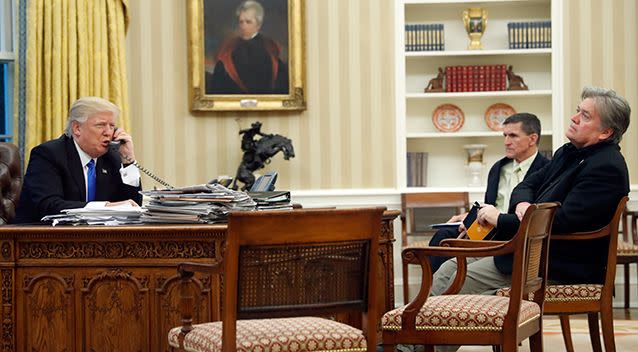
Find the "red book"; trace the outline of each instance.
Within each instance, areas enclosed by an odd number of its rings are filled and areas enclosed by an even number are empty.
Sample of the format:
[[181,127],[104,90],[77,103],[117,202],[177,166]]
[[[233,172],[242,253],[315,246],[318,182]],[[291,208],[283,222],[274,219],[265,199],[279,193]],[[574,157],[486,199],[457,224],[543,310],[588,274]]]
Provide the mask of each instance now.
[[487,82],[488,84],[486,77],[487,66],[485,65],[481,65],[477,67],[478,73],[478,79],[479,83],[478,87],[478,91],[484,91],[488,90],[487,87]]

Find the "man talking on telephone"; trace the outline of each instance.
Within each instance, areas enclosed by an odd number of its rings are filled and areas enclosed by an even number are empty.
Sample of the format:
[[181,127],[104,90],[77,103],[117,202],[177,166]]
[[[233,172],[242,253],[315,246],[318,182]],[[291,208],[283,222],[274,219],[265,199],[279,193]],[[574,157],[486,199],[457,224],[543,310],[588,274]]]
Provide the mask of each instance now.
[[[43,216],[57,214],[63,209],[80,208],[93,201],[120,202],[141,205],[142,200],[140,174],[138,168],[134,165],[135,157],[132,137],[123,130],[115,127],[120,113],[119,108],[107,100],[97,97],[82,97],[74,102],[70,109],[64,133],[60,138],[45,142],[32,149],[24,180],[20,199],[16,212],[15,223],[25,223],[38,222]],[[109,152],[109,146],[112,141],[119,142],[114,151]]]

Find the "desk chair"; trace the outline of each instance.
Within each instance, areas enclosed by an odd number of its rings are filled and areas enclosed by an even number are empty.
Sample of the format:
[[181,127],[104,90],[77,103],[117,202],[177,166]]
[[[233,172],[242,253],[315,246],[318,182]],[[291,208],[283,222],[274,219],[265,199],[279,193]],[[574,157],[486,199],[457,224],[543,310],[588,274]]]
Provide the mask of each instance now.
[[[401,195],[402,207],[401,217],[402,225],[402,240],[401,245],[403,249],[409,246],[428,246],[428,240],[412,243],[408,243],[408,237],[414,237],[419,236],[426,239],[437,231],[436,230],[420,228],[417,225],[417,219],[416,212],[422,209],[437,210],[441,210],[443,215],[436,217],[431,216],[426,219],[427,223],[425,225],[447,221],[451,216],[465,212],[469,210],[469,197],[468,192],[434,192],[430,193],[404,193]],[[403,261],[402,266],[403,288],[403,302],[409,302],[409,276],[408,267],[409,263]]]
[[[407,305],[386,313],[382,319],[384,352],[390,352],[396,344],[426,345],[426,351],[433,351],[435,345],[499,345],[503,351],[516,351],[519,342],[530,337],[531,351],[542,351],[542,314],[547,272],[547,259],[550,231],[555,211],[560,203],[532,204],[526,212],[516,235],[509,241],[477,241],[462,239],[450,239],[442,241],[452,247],[408,247],[402,251],[403,260],[421,265],[423,273],[421,288],[416,298]],[[488,257],[513,253],[511,298],[486,295],[457,294],[464,283],[466,271],[466,257]],[[458,270],[453,283],[443,295],[429,297],[432,277],[428,256],[457,256]],[[526,300],[530,293],[534,294],[532,299]]]
[[[622,217],[622,239],[619,239],[617,253],[617,264],[622,265],[624,274],[624,308],[628,309],[630,305],[630,264],[636,263],[638,268],[638,210],[630,210],[627,203],[625,211]],[[631,230],[628,225],[631,224]]]
[[22,185],[22,177],[19,152],[17,147],[13,143],[0,142],[0,224],[6,224],[12,222],[15,217],[15,212],[20,196]]
[[[365,208],[367,209],[302,210],[274,212],[236,212],[230,214],[224,262],[217,264],[182,263],[178,269],[181,277],[182,315],[183,326],[170,330],[168,340],[174,351],[249,351],[284,350],[325,351],[331,350],[354,351],[375,351],[377,320],[376,303],[378,290],[376,286],[378,242],[380,234],[383,208]],[[191,292],[191,279],[195,271],[223,273],[222,308],[222,321],[193,325],[193,309],[196,299]],[[318,317],[346,313],[351,314],[360,313],[363,330],[336,321]]]
[[[566,234],[551,234],[551,241],[575,241],[588,240],[609,237],[609,243],[605,276],[603,284],[548,285],[545,297],[544,315],[559,315],[564,342],[568,352],[574,352],[568,315],[579,314],[588,314],[588,319],[590,335],[593,351],[602,351],[599,333],[598,314],[600,314],[605,351],[610,352],[615,351],[615,345],[613,333],[613,317],[612,306],[616,265],[616,257],[619,222],[624,210],[628,197],[623,197],[619,203],[612,219],[609,224],[597,231]],[[510,289],[502,289],[496,294],[507,296]],[[576,249],[577,243],[573,242]]]

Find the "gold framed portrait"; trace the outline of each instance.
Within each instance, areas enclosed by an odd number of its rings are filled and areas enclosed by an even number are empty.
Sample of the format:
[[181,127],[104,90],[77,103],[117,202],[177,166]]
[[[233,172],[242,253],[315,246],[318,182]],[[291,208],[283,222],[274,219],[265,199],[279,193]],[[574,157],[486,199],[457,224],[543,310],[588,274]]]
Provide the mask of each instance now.
[[306,106],[305,93],[304,0],[188,0],[188,34],[189,90],[191,111],[239,111],[262,110],[304,110]]

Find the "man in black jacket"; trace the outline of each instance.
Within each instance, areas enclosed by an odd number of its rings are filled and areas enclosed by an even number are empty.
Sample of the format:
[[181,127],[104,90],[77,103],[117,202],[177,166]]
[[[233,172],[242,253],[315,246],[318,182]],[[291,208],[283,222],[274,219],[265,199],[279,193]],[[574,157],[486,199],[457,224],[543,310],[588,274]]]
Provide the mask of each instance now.
[[[508,117],[503,123],[503,131],[505,151],[505,156],[494,164],[489,171],[484,201],[485,204],[493,205],[503,213],[508,213],[509,201],[513,188],[524,179],[547,164],[549,160],[537,152],[541,134],[541,122],[535,115],[528,113],[518,113]],[[430,246],[438,246],[442,240],[449,238],[457,238],[464,229],[461,225],[457,228],[443,228],[437,231],[429,243]],[[430,257],[430,263],[433,274],[450,257]],[[448,222],[458,222],[463,221],[467,213],[454,215]]]
[[[115,124],[119,116],[119,108],[107,100],[96,97],[83,97],[74,102],[70,109],[65,132],[61,137],[41,144],[32,149],[16,214],[15,223],[24,223],[37,222],[46,215],[58,214],[63,209],[84,207],[89,201],[120,201],[141,204],[142,200],[139,169],[133,164],[135,158],[132,137],[122,129],[117,129]],[[113,139],[120,142],[119,153],[109,152],[109,144]],[[89,176],[95,181],[89,182]]]
[[[494,206],[486,205],[479,210],[477,218],[480,222],[495,225],[497,230],[495,240],[509,240],[517,230],[523,215],[531,203],[558,201],[563,205],[556,211],[552,231],[558,233],[596,230],[609,223],[620,199],[629,193],[629,181],[628,170],[618,144],[628,127],[631,109],[625,99],[610,89],[587,87],[582,90],[581,100],[566,132],[569,142],[557,150],[552,161],[540,170],[524,180],[513,190],[508,214],[502,214]],[[568,247],[559,242],[551,242],[548,275],[550,280],[567,283],[599,283],[603,281],[606,258],[606,244],[598,240],[579,242],[578,248]],[[493,294],[498,288],[510,286],[512,260],[511,255],[478,259],[468,263],[467,277],[460,293],[474,293]],[[432,294],[441,294],[447,287],[456,270],[456,260],[449,260],[434,274]]]

